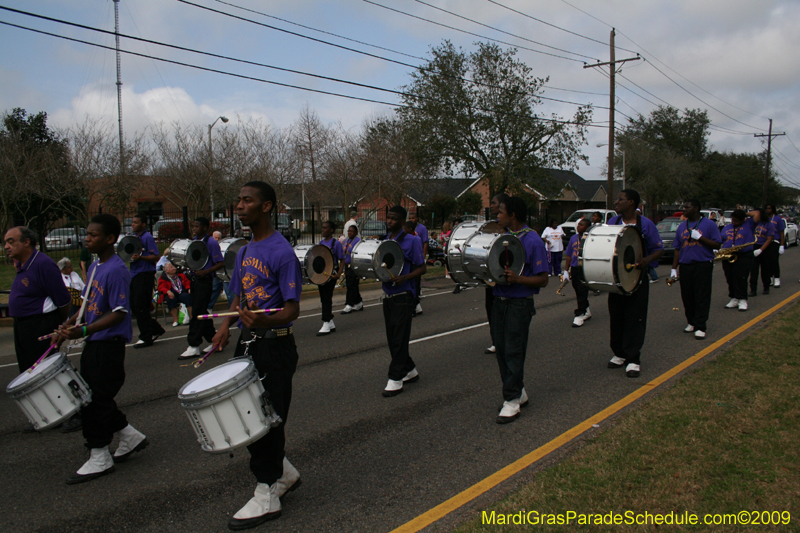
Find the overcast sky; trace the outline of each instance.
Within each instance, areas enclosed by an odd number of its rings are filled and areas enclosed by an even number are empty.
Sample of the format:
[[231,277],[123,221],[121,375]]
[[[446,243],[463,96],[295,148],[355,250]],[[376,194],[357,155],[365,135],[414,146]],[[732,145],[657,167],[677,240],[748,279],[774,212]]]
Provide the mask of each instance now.
[[[429,49],[447,39],[467,50],[475,50],[474,41],[492,38],[512,43],[537,77],[550,77],[545,97],[608,107],[609,80],[598,68],[583,69],[583,62],[608,61],[610,27],[617,28],[617,60],[641,55],[645,60],[625,64],[618,79],[617,123],[639,113],[646,115],[658,104],[707,109],[713,125],[710,140],[712,149],[739,152],[760,152],[762,140],[752,134],[766,132],[769,118],[774,119],[773,132],[788,134],[773,141],[776,168],[785,183],[800,185],[800,1],[788,0],[496,0],[426,0],[344,0],[186,0],[120,0],[120,33],[226,56],[391,89],[407,84],[412,66],[421,64]],[[123,54],[122,65],[124,129],[127,135],[161,123],[209,124],[222,114],[235,121],[259,117],[277,127],[289,126],[307,103],[326,122],[341,121],[345,127],[358,127],[366,116],[389,112],[390,106],[315,93]],[[68,127],[83,121],[87,115],[117,124],[115,56],[113,51],[2,25],[0,31],[0,111],[20,107],[32,112],[47,111],[51,126]],[[122,39],[121,49],[250,77],[397,104],[397,95]],[[113,32],[115,4],[110,0],[0,0],[1,5]],[[113,48],[113,36],[0,10],[0,20]],[[577,171],[585,179],[600,179],[607,149],[594,146],[607,141],[608,110],[596,108],[593,120],[606,123],[590,128],[589,145],[583,148],[591,162]],[[546,101],[539,111],[571,118],[576,106]],[[381,57],[373,57],[278,31],[269,25]],[[237,19],[198,6],[236,15]],[[422,17],[457,29],[434,25]],[[437,7],[474,21],[440,11]],[[381,5],[421,18],[413,18]]]

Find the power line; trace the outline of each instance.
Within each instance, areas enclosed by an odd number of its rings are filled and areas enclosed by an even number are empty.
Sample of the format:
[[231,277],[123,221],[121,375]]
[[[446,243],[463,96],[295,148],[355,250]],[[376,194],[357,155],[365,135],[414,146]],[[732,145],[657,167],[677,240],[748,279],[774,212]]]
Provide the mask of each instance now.
[[799,149],[787,134],[786,138],[792,145],[799,154],[800,152],[800,147]]
[[[380,4],[371,0],[362,0],[365,2],[387,10],[430,23],[439,26],[476,37],[518,48],[530,51],[536,53],[571,61],[583,63],[583,61],[577,59],[542,51],[496,39],[458,28],[434,21],[393,8]],[[184,2],[187,0],[178,0]]]

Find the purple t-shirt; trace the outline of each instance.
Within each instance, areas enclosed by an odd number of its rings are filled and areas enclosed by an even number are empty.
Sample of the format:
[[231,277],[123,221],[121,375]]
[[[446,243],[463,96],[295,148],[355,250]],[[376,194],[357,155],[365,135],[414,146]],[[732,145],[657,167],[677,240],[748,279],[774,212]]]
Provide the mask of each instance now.
[[352,240],[348,238],[344,241],[343,249],[345,256],[345,264],[348,265],[351,263],[351,259],[352,249],[362,240],[357,236]]
[[[93,262],[86,273],[90,278],[96,269],[94,276],[85,309],[84,322],[91,324],[111,312],[120,310],[125,312],[125,317],[122,322],[110,328],[90,334],[87,339],[93,341],[110,340],[117,336],[123,338],[126,343],[132,339],[132,322],[130,308],[130,293],[131,275],[124,262],[118,255],[114,254],[107,261],[102,264],[98,261]],[[86,299],[90,286],[84,288],[83,295]]]
[[[215,238],[211,235],[207,235],[201,239],[205,242],[209,252],[209,257],[201,270],[209,268],[219,263],[224,261],[219,245]],[[201,240],[196,237],[192,240]]]
[[775,239],[779,238],[774,225],[770,221],[755,223],[751,217],[744,223],[752,225],[757,246],[763,246],[769,236]]
[[[747,219],[744,223],[737,228],[732,224],[725,226],[721,233],[722,241],[722,249],[729,248],[747,243],[753,242],[755,239],[753,231],[755,225],[752,219]],[[753,245],[745,247],[740,251],[747,252],[753,251]]]
[[[641,228],[644,244],[644,257],[650,255],[657,250],[664,250],[663,243],[658,232],[656,225],[646,217],[639,215],[641,220]],[[613,217],[608,221],[608,225],[623,225],[624,223],[621,214]],[[653,261],[649,265],[654,268],[658,267],[658,261]]]
[[420,239],[421,243],[427,243],[429,239],[429,234],[427,229],[423,224],[418,223],[415,229],[415,232]]
[[[159,256],[160,253],[156,243],[151,233],[145,231],[137,235],[143,247],[140,256]],[[131,278],[135,277],[138,274],[146,272],[155,272],[156,268],[155,264],[140,259],[130,263],[130,274]]]
[[[532,230],[525,233],[517,234],[509,231],[508,234],[517,235],[523,245],[525,252],[525,263],[521,275],[525,277],[530,277],[549,272],[546,247],[540,236]],[[509,298],[525,298],[539,293],[539,287],[529,287],[518,283],[514,284],[498,284],[493,287],[493,292],[494,296]],[[526,225],[523,229],[529,229]]]
[[778,215],[773,215],[770,219],[770,221],[773,226],[775,230],[775,238],[778,242],[780,238],[780,232],[785,231],[786,227],[785,221]]
[[344,258],[344,251],[341,243],[335,238],[332,237],[328,240],[322,240],[318,243],[327,246],[332,252],[332,254],[336,263],[336,267],[338,268],[338,261]]
[[59,269],[55,261],[44,253],[35,249],[24,265],[16,265],[17,273],[12,283],[9,299],[9,310],[10,316],[18,318],[39,315],[53,311],[70,303],[71,297],[61,277]]
[[[237,268],[233,269],[229,286],[233,293],[242,297],[242,288],[244,288],[247,303],[254,303],[259,309],[282,308],[287,301],[300,301],[303,280],[300,263],[293,248],[283,236],[277,231],[268,237],[259,241],[251,241],[246,247],[242,247],[237,254],[236,261]],[[276,329],[291,326],[291,322],[273,327]],[[242,327],[241,320],[238,327]],[[240,303],[240,308],[245,304]]]
[[[425,263],[422,250],[422,242],[418,237],[407,234],[404,230],[400,230],[397,236],[394,240],[399,244],[403,252],[404,258],[404,264],[400,274],[401,276],[407,274]],[[384,282],[382,285],[385,294],[392,295],[404,292],[409,292],[416,295],[416,284],[414,278],[397,285],[391,282]],[[390,235],[386,235],[385,239],[391,239]]]
[[721,239],[717,223],[705,217],[701,217],[695,223],[687,220],[679,224],[674,242],[674,248],[679,251],[679,264],[687,264],[699,262],[713,261],[715,256],[712,249],[691,238],[691,234],[692,230],[697,229],[702,235],[702,236],[719,243]]
[[570,267],[578,267],[579,263],[580,240],[582,236],[577,233],[571,237],[566,251],[567,256],[570,258]]

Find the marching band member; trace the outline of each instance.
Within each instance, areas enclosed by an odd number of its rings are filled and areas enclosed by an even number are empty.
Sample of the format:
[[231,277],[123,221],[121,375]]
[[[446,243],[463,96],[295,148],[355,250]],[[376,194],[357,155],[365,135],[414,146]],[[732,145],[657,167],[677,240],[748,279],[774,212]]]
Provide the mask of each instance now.
[[585,321],[590,319],[592,315],[589,309],[589,303],[588,299],[589,289],[581,282],[583,267],[579,263],[580,242],[584,235],[591,225],[590,220],[583,218],[578,221],[576,227],[577,233],[571,237],[567,249],[565,261],[564,274],[565,280],[570,280],[573,288],[576,294],[578,307],[574,311],[574,316],[572,327],[580,327],[584,325]]
[[779,257],[785,253],[785,234],[786,224],[782,217],[778,215],[774,204],[767,204],[765,207],[766,214],[775,232],[775,237],[770,246],[768,251],[769,255],[768,258],[771,265],[771,277],[774,278],[773,285],[775,288],[779,288],[781,284],[780,277],[780,272]]
[[343,247],[345,256],[344,261],[345,266],[346,298],[346,305],[340,314],[348,314],[354,311],[359,311],[363,310],[363,303],[359,288],[359,284],[360,280],[351,267],[352,249],[362,240],[358,235],[358,226],[352,223],[347,229],[347,237],[344,242]]
[[391,356],[387,384],[382,394],[385,397],[393,397],[403,392],[404,383],[416,382],[420,377],[409,352],[412,318],[416,305],[416,284],[415,279],[423,275],[427,269],[420,239],[409,237],[402,228],[408,212],[401,206],[397,205],[389,209],[386,218],[387,233],[383,238],[396,241],[403,251],[404,263],[400,274],[390,282],[383,282],[382,287],[384,292],[383,311],[387,340]]
[[[705,339],[711,298],[714,257],[713,250],[720,247],[721,241],[718,223],[700,215],[701,203],[694,199],[686,202],[683,212],[687,219],[678,226],[674,243],[675,253],[670,277],[679,278],[682,299],[688,324],[684,331],[688,333],[694,332],[695,339]],[[677,270],[680,263],[680,276]]]
[[319,292],[322,309],[322,313],[321,317],[323,324],[316,336],[324,336],[336,331],[335,325],[333,321],[332,300],[334,290],[338,280],[343,273],[344,263],[344,254],[342,245],[333,235],[336,229],[336,224],[332,221],[327,221],[322,224],[321,233],[322,238],[319,243],[329,248],[332,252],[334,262],[338,263],[338,268],[336,273],[331,275],[330,279],[324,284],[319,286]]
[[[300,485],[300,474],[285,457],[285,427],[292,396],[292,378],[296,370],[298,358],[292,325],[299,315],[299,304],[303,280],[300,264],[291,245],[273,226],[271,215],[276,202],[276,195],[272,186],[260,181],[245,183],[240,192],[236,211],[243,225],[249,226],[252,232],[252,241],[237,253],[236,264],[241,266],[232,272],[230,286],[234,294],[229,311],[238,311],[239,317],[225,317],[211,344],[224,347],[230,339],[230,327],[237,319],[242,330],[235,352],[235,357],[249,355],[253,361],[275,411],[282,418],[282,423],[272,429],[263,437],[247,447],[251,455],[250,468],[257,480],[257,485],[252,499],[229,520],[228,525],[231,530],[249,529],[281,515],[281,496]],[[274,314],[255,313],[250,310],[283,308]],[[242,343],[251,340],[252,344],[246,345]]]
[[510,197],[499,206],[498,223],[507,229],[507,233],[518,237],[525,250],[525,262],[522,272],[518,276],[506,266],[505,273],[507,284],[497,284],[493,287],[494,301],[492,307],[492,320],[490,326],[501,378],[504,402],[496,419],[497,424],[511,423],[519,417],[521,407],[529,403],[524,384],[524,368],[531,318],[535,313],[534,294],[538,294],[540,288],[547,286],[549,270],[545,244],[536,232],[526,225],[527,207],[520,197]]
[[189,346],[177,359],[181,360],[201,356],[200,346],[204,338],[211,344],[203,351],[208,352],[213,348],[212,340],[216,334],[212,318],[200,320],[196,317],[206,313],[211,299],[213,288],[213,280],[216,276],[215,272],[224,267],[224,260],[218,242],[208,233],[210,224],[209,218],[198,216],[192,224],[193,239],[203,241],[208,250],[208,258],[202,269],[190,273],[192,306],[192,312],[187,339]]
[[[414,224],[414,233],[420,240],[422,244],[422,249],[423,257],[427,265],[429,246],[428,242],[429,236],[428,229],[423,224],[419,222],[418,216],[416,212],[413,212],[408,215],[408,221]],[[423,314],[423,312],[420,301],[421,291],[421,276],[415,279],[417,302],[414,313],[414,316]]]
[[131,283],[130,292],[131,299],[130,304],[132,312],[136,319],[139,332],[139,339],[134,345],[134,349],[146,348],[153,345],[156,339],[165,333],[164,329],[151,314],[151,306],[153,295],[156,264],[161,256],[154,238],[146,229],[146,215],[138,214],[132,218],[131,228],[142,245],[142,252],[131,257],[130,270]]
[[763,287],[763,295],[769,294],[769,285],[771,274],[771,264],[769,260],[768,251],[771,244],[777,236],[776,229],[767,217],[766,212],[762,209],[756,209],[748,213],[752,217],[753,231],[756,243],[754,251],[754,259],[750,274],[750,291],[749,296],[753,297],[757,296],[757,285],[759,274],[759,268]]
[[[90,459],[66,480],[67,484],[82,483],[113,472],[115,463],[126,461],[133,453],[143,450],[149,443],[145,435],[133,428],[119,409],[114,399],[125,382],[125,344],[132,339],[132,323],[130,309],[131,279],[125,264],[115,252],[115,245],[121,230],[120,220],[109,214],[101,214],[91,218],[85,241],[87,249],[99,257],[89,268],[90,280],[94,272],[94,280],[84,288],[84,296],[87,300],[84,318],[86,326],[66,329],[75,325],[79,311],[65,322],[51,342],[59,347],[65,340],[87,338],[80,359],[80,372],[92,392],[91,402],[81,408],[83,435],[90,450]],[[115,435],[119,436],[119,444],[112,458],[108,449]]]
[[[607,366],[612,369],[625,366],[627,378],[639,378],[641,349],[645,339],[649,294],[649,283],[643,282],[636,291],[629,295],[610,293],[608,301],[610,320],[610,346],[614,354]],[[651,262],[657,261],[663,254],[663,244],[654,223],[637,212],[640,201],[640,194],[632,189],[623,189],[613,205],[618,215],[608,221],[608,225],[635,225],[642,233],[645,257],[636,262],[636,269],[647,270]]]
[[[510,197],[504,193],[499,193],[492,198],[489,206],[491,215],[494,221],[496,221],[499,211],[500,204],[506,201]],[[485,292],[485,306],[488,320],[490,325],[490,332],[491,330],[491,323],[492,307],[494,299],[493,287],[487,285]],[[496,348],[493,344],[485,350],[486,354],[496,354]]]
[[[722,261],[723,270],[725,274],[731,300],[724,307],[730,309],[739,309],[739,311],[748,311],[747,279],[754,259],[753,252],[753,244],[736,252],[736,262]],[[755,225],[752,219],[748,219],[745,224],[746,214],[742,209],[735,209],[731,215],[731,223],[724,227],[722,234],[722,250],[756,241],[752,230]]]

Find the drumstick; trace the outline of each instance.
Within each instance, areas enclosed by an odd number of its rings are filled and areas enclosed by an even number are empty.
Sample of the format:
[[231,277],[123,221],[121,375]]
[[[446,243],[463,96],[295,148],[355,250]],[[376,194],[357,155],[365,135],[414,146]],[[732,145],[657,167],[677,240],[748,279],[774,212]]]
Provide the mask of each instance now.
[[31,373],[38,365],[43,360],[44,360],[55,347],[57,345],[53,344],[48,349],[26,372]]
[[218,350],[219,346],[218,344],[214,344],[210,350],[202,357],[196,361],[192,363],[181,365],[181,367],[189,366],[193,366],[195,368],[199,368],[211,354]]
[[[53,332],[53,333],[41,336],[36,340],[41,341],[56,336],[59,332]],[[70,330],[75,328],[79,328],[87,325],[86,323],[82,323],[77,325],[66,327],[68,328],[63,328],[62,331],[66,330]]]
[[503,241],[503,243],[505,251],[505,260],[506,258],[505,268],[508,269],[509,265],[509,261],[508,254],[509,256],[508,248],[509,242],[507,241]]
[[[237,316],[240,314],[237,312],[222,312],[222,313],[199,315],[196,319],[205,319],[221,317]],[[263,309],[251,310],[251,312],[256,313],[266,313],[282,311],[284,308],[276,308],[272,309]]]
[[386,263],[385,262],[381,264],[381,267],[386,269],[389,274],[390,274],[391,278],[391,279],[395,279],[396,277],[389,268],[388,268]]

